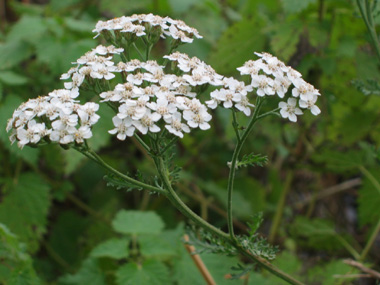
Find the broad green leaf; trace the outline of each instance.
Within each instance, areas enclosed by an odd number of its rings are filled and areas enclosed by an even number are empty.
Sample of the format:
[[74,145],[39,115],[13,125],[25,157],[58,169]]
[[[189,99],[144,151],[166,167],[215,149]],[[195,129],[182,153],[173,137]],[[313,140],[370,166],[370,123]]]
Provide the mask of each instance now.
[[169,260],[177,255],[177,249],[174,245],[178,244],[182,240],[179,236],[177,240],[175,240],[168,238],[164,235],[160,234],[159,236],[146,235],[139,237],[138,241],[140,245],[140,248],[142,255],[148,258],[155,258],[163,260]]
[[[285,251],[278,255],[273,263],[273,264],[279,268],[284,272],[297,279],[301,281],[301,277],[302,263],[295,255],[289,252]],[[273,284],[288,284],[288,282],[286,282],[280,279],[276,276],[271,274],[269,279],[272,280]]]
[[[25,244],[22,244],[16,236],[10,232],[10,231],[4,224],[0,224],[0,258],[2,261],[0,265],[0,284],[16,284],[14,285],[22,284],[41,284],[41,281],[39,280],[33,267],[32,260],[30,256],[26,253],[26,249]],[[3,264],[5,268],[2,268]]]
[[29,44],[17,41],[15,42],[7,42],[3,44],[0,44],[0,70],[3,70],[11,68],[17,65],[24,60],[30,57],[32,53],[32,50]]
[[150,212],[132,211],[120,210],[116,215],[112,223],[114,230],[120,233],[135,235],[144,234],[157,234],[161,232],[164,228],[164,224],[160,216],[159,216],[154,212]]
[[7,35],[6,40],[10,42],[14,42],[22,40],[25,40],[29,42],[33,42],[35,41],[46,32],[48,28],[44,21],[42,17],[38,17],[25,15],[14,25],[13,25],[10,31]]
[[359,208],[358,207],[359,213],[359,220],[361,227],[367,224],[376,223],[380,218],[380,213],[379,209],[380,201],[380,194],[379,189],[376,189],[377,185],[380,185],[380,181],[379,168],[374,168],[369,171],[370,175],[372,175],[375,181],[371,181],[368,177],[363,177],[363,183],[359,190],[359,196],[358,200]]
[[297,13],[302,11],[306,9],[310,4],[315,3],[316,3],[316,0],[301,0],[303,1],[295,0],[281,0],[283,7],[284,11],[287,13]]
[[[200,256],[206,267],[208,269],[216,284],[229,285],[238,284],[242,284],[240,280],[230,280],[225,278],[225,276],[234,273],[231,269],[231,267],[236,266],[239,262],[237,258],[233,257],[228,257],[223,255],[211,254],[201,254]],[[179,285],[201,285],[205,284],[205,281],[188,252],[185,249],[182,245],[180,253],[180,257],[175,260],[174,267],[175,272],[174,275],[175,279]]]
[[149,260],[141,264],[129,263],[120,267],[119,268],[116,273],[116,284],[121,285],[162,285],[171,284],[171,282],[168,268],[162,263],[158,261],[153,260]]
[[93,29],[95,28],[96,22],[85,21],[83,20],[79,20],[72,18],[66,18],[65,17],[64,22],[67,28],[73,31],[80,32],[86,32],[90,34],[91,34]]
[[98,266],[98,261],[94,259],[86,259],[77,273],[63,276],[59,280],[59,284],[66,285],[77,285],[82,284],[101,285],[105,285],[105,277],[103,273]]
[[218,41],[215,51],[211,54],[210,61],[211,65],[219,72],[225,74],[230,74],[236,72],[236,68],[244,64],[245,61],[254,58],[254,52],[260,52],[264,49],[265,39],[262,30],[264,23],[258,18],[256,17],[252,19],[244,19],[234,24],[226,30]]
[[296,237],[299,244],[302,245],[317,249],[322,249],[331,251],[335,251],[344,247],[348,243],[353,239],[347,236],[343,236],[339,234],[335,231],[334,224],[330,221],[317,218],[311,220],[302,216],[298,216],[295,220],[291,226],[290,229],[292,236]]
[[31,243],[31,251],[38,249],[38,241],[46,231],[47,216],[51,201],[50,202],[49,192],[50,186],[36,174],[32,173],[25,173],[20,175],[8,194],[4,197],[2,202],[0,205],[0,221],[6,225],[25,242]]
[[275,55],[285,62],[288,62],[295,52],[300,39],[300,35],[304,28],[302,22],[297,19],[295,20],[287,21],[283,23],[279,23],[274,25],[270,27],[270,31],[273,33],[270,39],[270,45]]
[[27,83],[28,81],[28,79],[26,77],[16,73],[12,71],[0,71],[0,81],[7,85],[22,85]]
[[358,272],[358,270],[344,263],[343,260],[333,260],[328,263],[313,267],[314,268],[309,269],[308,274],[308,283],[313,284],[333,285],[340,284],[353,284],[349,282],[357,278],[354,277]]
[[127,258],[129,253],[128,247],[129,241],[129,239],[119,239],[115,238],[106,241],[100,244],[93,249],[90,255],[91,257],[96,258],[106,257],[110,258],[117,259]]

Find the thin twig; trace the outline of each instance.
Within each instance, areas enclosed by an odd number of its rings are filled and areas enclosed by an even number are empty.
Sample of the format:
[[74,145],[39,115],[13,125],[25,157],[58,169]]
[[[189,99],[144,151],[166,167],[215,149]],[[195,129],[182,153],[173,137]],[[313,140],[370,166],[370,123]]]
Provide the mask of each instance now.
[[189,236],[185,234],[183,238],[185,242],[185,244],[184,244],[186,249],[190,255],[193,261],[204,278],[208,285],[216,285],[216,284],[212,276],[203,262],[200,256],[196,252],[196,251],[195,247],[189,244],[188,245],[189,240]]
[[363,265],[362,263],[350,259],[347,259],[343,260],[344,263],[357,268],[364,272],[369,274],[374,278],[380,279],[380,273]]
[[355,178],[346,181],[342,183],[335,185],[325,189],[318,193],[318,195],[314,196],[310,196],[306,198],[302,201],[296,202],[294,206],[297,208],[301,208],[305,206],[310,203],[311,200],[319,200],[329,196],[332,195],[348,190],[361,185],[362,183],[362,179],[360,178]]

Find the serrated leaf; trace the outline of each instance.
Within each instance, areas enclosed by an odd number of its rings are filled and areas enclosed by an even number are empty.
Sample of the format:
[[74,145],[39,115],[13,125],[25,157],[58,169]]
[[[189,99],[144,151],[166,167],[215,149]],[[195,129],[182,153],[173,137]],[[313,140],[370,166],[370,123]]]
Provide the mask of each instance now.
[[99,269],[98,265],[98,261],[94,259],[86,259],[79,270],[76,274],[65,275],[59,279],[59,284],[66,285],[91,284],[92,285],[105,285],[105,277],[101,270]]
[[364,80],[358,79],[356,80],[354,80],[351,82],[355,88],[367,96],[370,95],[380,95],[380,85],[378,81],[371,79]]
[[310,4],[315,3],[316,3],[316,0],[301,0],[303,1],[295,0],[281,0],[283,8],[286,13],[297,13],[302,11],[307,8]]
[[140,265],[135,263],[129,263],[120,267],[116,273],[116,284],[123,285],[137,285],[135,284],[144,285],[160,285],[171,284],[171,282],[168,268],[162,263],[158,261],[154,260],[149,260]]
[[127,258],[129,253],[128,247],[129,241],[129,239],[121,239],[115,238],[106,241],[98,245],[91,251],[90,256],[94,258],[98,258],[105,257],[109,258],[118,259]]
[[[165,235],[151,236],[145,235],[147,236],[141,236],[138,241],[139,241],[141,253],[144,256],[148,258],[156,258],[162,260],[169,260],[177,255],[176,251],[176,246],[172,246],[177,242],[174,240],[165,238]],[[178,238],[177,243],[182,239]]]
[[237,164],[238,167],[257,166],[263,167],[268,161],[268,157],[264,155],[251,153],[251,154],[244,155],[240,162],[239,160]]
[[164,229],[164,224],[160,216],[159,216],[154,212],[150,212],[132,211],[120,210],[116,215],[112,223],[113,228],[117,232],[125,234],[137,235],[142,234],[158,234]]
[[225,74],[230,74],[235,72],[236,68],[244,64],[244,62],[252,58],[253,58],[255,51],[259,52],[263,50],[265,42],[265,38],[262,33],[263,22],[261,22],[257,16],[251,19],[245,19],[234,24],[226,30],[218,41],[216,50],[211,54],[210,61],[211,65],[219,72]]
[[12,71],[0,71],[0,81],[7,85],[22,85],[27,83],[28,81],[28,79],[24,76],[18,74]]
[[[359,208],[358,207],[359,215],[359,221],[361,226],[368,224],[376,223],[380,218],[380,213],[379,209],[380,201],[380,194],[376,187],[373,183],[368,177],[365,177],[361,186],[359,190],[359,196],[358,200]],[[369,170],[370,173],[379,184],[379,180],[380,182],[379,168]]]
[[34,250],[38,248],[38,241],[46,231],[47,216],[51,201],[50,202],[49,192],[50,186],[36,174],[32,173],[24,173],[19,177],[17,182],[12,187],[10,192],[4,198],[0,206],[0,221],[6,225],[16,234],[22,238],[22,240],[32,244],[31,250]]

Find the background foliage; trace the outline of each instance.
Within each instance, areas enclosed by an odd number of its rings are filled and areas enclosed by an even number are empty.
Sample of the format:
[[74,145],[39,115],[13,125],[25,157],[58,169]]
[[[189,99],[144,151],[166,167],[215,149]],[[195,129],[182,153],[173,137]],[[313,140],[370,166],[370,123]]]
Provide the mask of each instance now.
[[[353,1],[298,0],[180,0],[118,0],[22,1],[0,0],[0,159],[4,165],[0,168],[0,284],[205,284],[181,243],[186,221],[164,198],[143,192],[109,187],[103,179],[104,171],[77,153],[52,146],[36,149],[26,148],[21,151],[10,144],[5,129],[6,121],[21,102],[63,86],[59,78],[77,58],[97,44],[91,31],[98,20],[136,13],[152,13],[184,20],[188,25],[196,27],[205,38],[181,50],[209,62],[220,74],[237,75],[236,67],[253,57],[253,51],[268,51],[300,71],[322,94],[319,106],[323,113],[318,118],[307,114],[295,125],[276,118],[263,121],[250,139],[250,151],[267,154],[269,163],[264,167],[244,167],[239,170],[236,182],[235,203],[236,228],[242,233],[247,231],[246,221],[257,212],[263,212],[264,222],[259,231],[282,250],[274,263],[286,272],[309,284],[374,284],[374,277],[358,275],[360,271],[342,261],[348,258],[364,263],[365,267],[380,270],[380,238],[379,233],[380,178],[379,171],[380,113],[379,62],[371,45],[367,30]],[[177,188],[188,204],[205,218],[222,229],[226,229],[226,186],[228,171],[227,164],[232,154],[234,138],[230,112],[215,112],[212,130],[186,137],[177,144],[178,163],[183,169]],[[99,110],[103,119],[96,125],[91,146],[118,169],[138,175],[137,170],[147,177],[153,175],[150,161],[131,139],[125,143],[111,138],[106,131],[112,128],[111,115],[105,110]],[[204,261],[218,284],[283,284],[280,280],[263,272],[254,272],[240,280],[226,280],[225,275],[234,273],[231,268],[242,262],[235,258],[203,254]],[[140,224],[128,224],[132,214],[138,217]],[[374,16],[378,15],[380,8],[374,5]]]

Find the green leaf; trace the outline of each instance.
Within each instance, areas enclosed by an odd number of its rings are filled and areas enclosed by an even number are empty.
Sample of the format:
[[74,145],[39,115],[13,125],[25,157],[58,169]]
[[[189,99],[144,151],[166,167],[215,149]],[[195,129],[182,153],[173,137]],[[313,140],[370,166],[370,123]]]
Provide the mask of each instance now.
[[0,221],[6,225],[16,234],[21,237],[23,241],[29,242],[33,246],[29,247],[32,251],[38,249],[38,241],[46,231],[47,216],[51,201],[50,202],[49,192],[50,186],[36,174],[32,173],[25,173],[20,176],[15,184],[11,188],[10,192],[4,197],[2,202],[0,205]]
[[251,19],[245,19],[234,24],[226,30],[218,41],[216,50],[211,54],[210,61],[211,65],[219,72],[225,74],[229,74],[236,72],[236,68],[244,64],[244,62],[252,58],[253,58],[255,51],[259,52],[263,50],[265,42],[265,38],[262,31],[264,24],[257,16]]
[[[10,231],[4,224],[0,224],[0,258],[2,261],[0,265],[0,283],[3,284],[42,284],[38,277],[34,269],[31,257],[26,253],[26,249],[25,244],[21,243],[17,237],[13,234]],[[2,270],[3,264],[7,265],[6,270]]]
[[120,210],[116,215],[116,216],[112,222],[112,225],[115,231],[121,233],[134,235],[145,234],[157,234],[161,232],[164,228],[164,224],[160,216],[159,216],[154,212],[150,212],[132,211]]
[[128,247],[129,241],[129,239],[119,239],[115,238],[106,241],[100,244],[94,248],[91,252],[90,256],[94,258],[108,257],[109,258],[118,259],[127,258],[129,253]]
[[335,231],[334,225],[331,221],[316,218],[311,220],[305,217],[299,215],[295,220],[291,226],[290,230],[293,236],[297,238],[299,244],[302,245],[317,249],[321,249],[331,251],[335,251],[338,249],[342,249],[345,244],[347,244],[347,240],[349,241],[353,240],[347,236],[343,236],[339,234]]
[[273,33],[271,37],[270,44],[271,48],[276,56],[282,60],[286,62],[290,60],[291,56],[295,53],[300,39],[300,35],[303,30],[303,23],[297,19],[283,23],[283,22],[270,27],[270,31]]
[[80,32],[86,32],[90,34],[91,34],[96,24],[96,22],[85,21],[83,20],[79,20],[72,18],[66,18],[65,17],[64,22],[67,28],[73,31]]
[[12,71],[0,71],[0,81],[8,85],[22,85],[27,83],[28,81],[28,79],[24,76],[18,74]]
[[204,3],[203,2],[203,0],[169,0],[170,4],[170,5],[175,13],[182,13],[190,10],[189,9],[189,8],[195,5]]
[[302,11],[306,9],[310,4],[315,3],[316,3],[316,0],[301,0],[303,1],[295,0],[281,0],[283,7],[284,11],[287,13],[297,13]]
[[268,157],[264,155],[251,153],[252,154],[244,155],[243,157],[240,162],[239,160],[237,164],[238,167],[257,166],[263,167],[268,161]]
[[153,260],[149,260],[140,265],[135,263],[129,263],[120,267],[116,273],[116,284],[123,285],[160,285],[171,284],[171,282],[168,268],[162,263],[158,261]]
[[37,41],[39,37],[45,34],[48,28],[44,21],[42,17],[38,17],[25,15],[14,25],[13,25],[10,31],[7,35],[6,40],[10,42],[14,42],[22,40],[25,40],[29,42]]
[[335,260],[319,266],[314,267],[308,271],[309,281],[310,284],[321,284],[325,285],[346,284],[351,284],[353,283],[346,283],[352,281],[357,278],[355,277],[348,278],[348,277],[339,278],[339,276],[350,275],[354,275],[358,273],[358,270],[344,263],[343,260]]
[[59,284],[66,285],[91,284],[92,285],[105,285],[105,277],[101,270],[99,269],[98,265],[98,261],[94,259],[86,259],[79,270],[76,274],[65,275],[59,279]]
[[[301,275],[300,273],[302,269],[302,264],[300,260],[293,254],[289,252],[284,251],[279,255],[277,256],[275,261],[272,263],[276,266],[291,276],[296,278],[297,279],[301,280]],[[273,284],[288,284],[288,283],[280,279],[277,276],[273,275],[269,275],[271,276],[267,279],[273,280]]]
[[11,68],[17,65],[24,60],[30,57],[32,53],[32,50],[29,44],[17,41],[18,42],[7,42],[3,44],[0,44],[0,70],[3,70]]
[[[359,215],[359,221],[361,226],[368,224],[376,223],[380,218],[380,213],[379,209],[380,201],[380,194],[376,187],[373,183],[368,177],[363,177],[363,183],[359,190],[359,196],[358,200],[359,208],[358,207]],[[380,169],[377,167],[368,171],[379,184],[380,178]]]
[[377,80],[369,79],[365,80],[355,79],[357,80],[353,80],[352,83],[354,87],[365,95],[380,95],[380,85],[378,81]]

